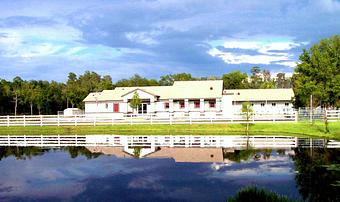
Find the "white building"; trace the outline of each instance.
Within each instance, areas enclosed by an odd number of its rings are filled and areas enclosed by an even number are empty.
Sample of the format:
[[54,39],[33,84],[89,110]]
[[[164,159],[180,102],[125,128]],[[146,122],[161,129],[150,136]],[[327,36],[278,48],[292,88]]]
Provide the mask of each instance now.
[[[225,116],[229,116],[235,113],[240,113],[241,107],[243,102],[249,101],[253,106],[255,113],[284,113],[289,112],[292,108],[291,100],[294,95],[292,89],[251,89],[229,90],[223,90],[223,80],[210,80],[206,81],[175,81],[172,86],[158,86],[136,87],[118,87],[113,90],[105,90],[101,92],[91,93],[84,99],[85,105],[85,115],[107,115],[111,116],[122,117],[127,114],[137,113],[140,114],[153,114],[159,117],[168,117],[169,113],[175,116],[216,116],[216,114],[221,114]],[[136,91],[141,99],[141,104],[136,112],[128,105]]]

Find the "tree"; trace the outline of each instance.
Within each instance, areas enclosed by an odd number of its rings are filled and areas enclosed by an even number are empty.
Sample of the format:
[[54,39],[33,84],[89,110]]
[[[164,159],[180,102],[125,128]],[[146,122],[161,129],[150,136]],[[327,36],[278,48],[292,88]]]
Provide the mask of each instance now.
[[33,106],[37,99],[37,94],[38,94],[37,90],[32,81],[30,82],[24,82],[22,86],[22,90],[21,93],[23,98],[23,102],[26,104],[28,103],[30,106],[30,114],[33,115]]
[[132,99],[129,104],[131,108],[135,111],[139,106],[141,103],[141,99],[140,101],[139,94],[136,92],[135,92]]
[[248,81],[247,82],[248,76],[246,73],[242,73],[239,71],[234,71],[227,74],[223,74],[222,78],[223,82],[224,88],[229,89],[242,89],[246,88]]
[[249,86],[250,88],[255,89],[261,88],[261,86],[263,82],[262,78],[261,77],[261,68],[256,66],[251,68],[251,74]]
[[[312,94],[317,104],[325,109],[336,106],[340,99],[340,34],[323,40],[318,43],[313,45],[309,50],[304,49],[299,58],[300,62],[295,70],[296,76],[294,79],[294,83],[295,99],[306,106],[307,106],[308,100],[311,94]],[[329,132],[327,115],[324,115],[325,133]]]
[[116,82],[115,85],[117,87],[125,87],[142,86],[157,86],[159,85],[158,81],[154,80],[155,79],[148,80],[148,79],[137,74],[136,74],[128,79],[122,79]]
[[[242,103],[242,108],[241,110],[242,114],[246,120],[246,133],[248,137],[249,134],[249,129],[250,123],[249,123],[253,115],[253,110],[251,104],[249,102],[246,102]],[[247,142],[247,147],[248,145],[248,140]]]
[[160,85],[163,86],[169,86],[173,85],[174,81],[174,77],[173,79],[172,75],[163,75],[165,76],[161,76],[159,82]]
[[159,84],[162,86],[169,86],[173,85],[174,81],[188,81],[197,80],[196,78],[192,77],[192,75],[188,73],[179,73],[177,74],[171,74],[163,76],[162,75],[160,81],[159,79]]
[[21,92],[21,88],[23,81],[20,77],[18,77],[18,76],[14,78],[12,84],[12,91],[14,95],[14,100],[15,104],[14,109],[15,117],[17,114],[18,104],[18,100]]
[[269,70],[262,70],[262,74],[263,80],[261,84],[260,88],[265,89],[270,89],[275,87],[275,83],[273,79],[271,79],[271,74]]
[[12,97],[11,84],[5,80],[1,80],[0,83],[0,114],[5,114],[9,112],[10,112],[11,108]]
[[175,82],[176,81],[188,81],[197,80],[196,78],[192,77],[193,76],[189,73],[179,73],[177,74],[173,74],[172,76]]

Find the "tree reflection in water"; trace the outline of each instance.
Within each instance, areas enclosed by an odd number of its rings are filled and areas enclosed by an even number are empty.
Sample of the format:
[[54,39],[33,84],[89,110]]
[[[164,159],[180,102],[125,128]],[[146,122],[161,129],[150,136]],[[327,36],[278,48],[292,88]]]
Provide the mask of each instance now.
[[304,200],[311,201],[321,201],[325,202],[330,201],[340,201],[340,191],[339,187],[334,185],[340,180],[340,174],[339,170],[326,168],[332,165],[340,163],[340,150],[338,149],[315,148],[311,149],[307,148],[295,148],[295,155],[293,158],[297,172],[296,177],[296,182],[300,193]]
[[18,160],[25,160],[30,159],[35,156],[39,156],[44,154],[44,153],[56,150],[66,151],[70,154],[71,158],[75,158],[79,156],[84,156],[88,159],[96,158],[102,154],[100,153],[91,153],[87,148],[83,147],[71,147],[51,148],[31,147],[16,147],[13,146],[9,147],[0,147],[0,161],[5,158],[13,156]]
[[242,161],[246,161],[252,159],[256,160],[256,161],[261,159],[261,157],[265,160],[270,159],[270,157],[272,153],[272,149],[256,149],[256,150],[250,147],[248,149],[240,150],[236,150],[230,153],[228,149],[223,149],[223,155],[224,159],[229,159],[227,160],[233,161],[239,163]]

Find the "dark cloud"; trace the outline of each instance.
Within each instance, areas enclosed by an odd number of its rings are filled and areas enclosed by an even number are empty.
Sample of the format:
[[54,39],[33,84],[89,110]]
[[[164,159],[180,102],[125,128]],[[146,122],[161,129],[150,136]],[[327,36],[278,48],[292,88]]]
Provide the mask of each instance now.
[[[268,65],[243,63],[238,65],[225,63],[222,59],[207,54],[214,47],[208,42],[227,39],[242,40],[246,39],[257,40],[283,39],[296,43],[309,42],[289,50],[290,62],[298,59],[301,49],[307,47],[323,38],[339,33],[340,27],[340,2],[330,0],[306,1],[269,1],[225,1],[219,0],[211,2],[202,0],[172,1],[114,1],[99,0],[88,3],[81,1],[52,1],[41,3],[32,0],[30,5],[22,1],[5,1],[0,4],[0,26],[4,29],[0,31],[0,69],[4,70],[1,76],[5,78],[11,78],[21,73],[27,79],[39,77],[40,72],[35,71],[42,66],[48,66],[52,69],[58,69],[57,75],[44,77],[44,79],[53,79],[64,80],[69,71],[80,72],[86,69],[113,74],[113,79],[138,73],[150,77],[155,77],[172,72],[188,72],[198,76],[218,75],[234,70],[248,71],[250,66],[254,65],[263,66],[273,71],[292,71],[291,67],[275,64]],[[15,42],[19,43],[24,31],[31,28],[36,30],[36,38],[41,39],[41,43],[49,44],[49,39],[45,39],[39,35],[44,29],[48,30],[52,26],[57,28],[49,31],[62,33],[65,29],[82,37],[67,38],[61,34],[58,44],[54,43],[52,47],[64,46],[64,54],[59,53],[57,57],[53,54],[36,56],[35,63],[26,64],[20,56],[8,58],[8,52],[12,53],[16,49],[31,51],[37,44],[20,45],[7,43],[4,37],[17,37]],[[101,56],[95,57],[93,53],[90,58],[83,57],[78,60],[68,54],[78,49],[86,49],[88,54],[94,46],[100,46],[108,50],[121,50],[121,56],[113,54],[104,58]],[[235,49],[230,51],[235,54],[257,54],[254,50]],[[26,73],[20,72],[24,68]],[[30,40],[26,38],[22,41]]]

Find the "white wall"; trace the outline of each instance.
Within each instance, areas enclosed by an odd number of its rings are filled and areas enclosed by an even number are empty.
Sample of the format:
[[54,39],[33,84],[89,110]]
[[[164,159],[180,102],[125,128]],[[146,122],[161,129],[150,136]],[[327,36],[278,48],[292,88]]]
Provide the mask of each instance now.
[[222,97],[221,109],[222,109],[223,116],[227,117],[231,117],[232,116],[234,112],[234,108],[233,108],[234,106],[232,104],[233,96],[226,95]]
[[136,91],[134,91],[128,94],[123,97],[124,102],[127,102],[127,100],[132,99],[135,93],[136,92],[138,93],[140,99],[150,99],[150,102],[154,102],[155,97],[152,95],[140,90],[136,90]]
[[[294,110],[291,101],[253,101],[255,102],[250,101],[251,104],[253,104],[253,109],[255,113],[264,114],[279,114],[290,113]],[[233,114],[241,113],[242,105],[243,102],[233,102],[233,96],[231,95],[224,95],[222,98],[222,107],[223,115],[226,116],[230,116]],[[287,106],[285,106],[285,102],[286,103],[290,104]],[[261,106],[261,103],[264,103],[264,106]],[[275,103],[275,106],[272,106],[272,103]]]

